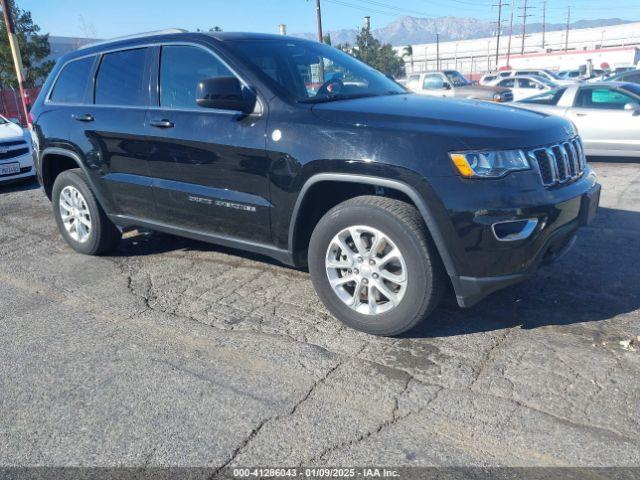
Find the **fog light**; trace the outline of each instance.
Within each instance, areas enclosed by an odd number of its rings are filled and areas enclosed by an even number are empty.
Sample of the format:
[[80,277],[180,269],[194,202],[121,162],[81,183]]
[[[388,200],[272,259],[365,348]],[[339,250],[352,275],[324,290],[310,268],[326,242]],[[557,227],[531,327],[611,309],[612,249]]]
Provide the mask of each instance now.
[[509,220],[511,221],[497,222],[492,225],[492,230],[497,240],[505,242],[523,240],[529,237],[535,229],[538,223],[538,219],[532,218],[534,219]]

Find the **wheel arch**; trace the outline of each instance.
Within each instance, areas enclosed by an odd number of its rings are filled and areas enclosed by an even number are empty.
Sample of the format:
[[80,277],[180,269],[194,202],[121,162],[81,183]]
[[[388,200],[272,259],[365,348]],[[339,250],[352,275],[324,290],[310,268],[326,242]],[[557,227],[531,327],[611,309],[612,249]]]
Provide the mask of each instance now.
[[77,168],[82,170],[88,183],[100,206],[104,209],[105,203],[100,191],[96,186],[93,179],[81,158],[76,152],[65,148],[55,147],[46,147],[40,154],[40,165],[43,189],[50,200],[52,199],[52,195],[53,185],[58,175],[64,171]]
[[289,227],[288,242],[289,250],[295,258],[300,234],[302,220],[300,214],[306,198],[313,187],[323,183],[344,182],[376,189],[376,187],[398,192],[405,196],[419,211],[425,223],[427,229],[433,240],[447,272],[448,276],[455,276],[457,273],[453,259],[440,228],[431,209],[414,187],[401,181],[380,177],[352,174],[333,173],[318,173],[307,179],[300,191],[294,206]]

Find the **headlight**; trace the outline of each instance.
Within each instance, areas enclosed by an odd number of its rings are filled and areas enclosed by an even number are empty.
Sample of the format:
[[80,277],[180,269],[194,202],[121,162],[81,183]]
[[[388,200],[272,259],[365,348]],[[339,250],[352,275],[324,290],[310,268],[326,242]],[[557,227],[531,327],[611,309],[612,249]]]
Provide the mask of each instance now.
[[469,178],[496,178],[501,177],[512,171],[526,170],[530,169],[530,165],[523,151],[519,150],[511,150],[507,151],[483,152],[470,152],[450,153],[450,157],[459,173],[464,177]]
[[501,93],[495,93],[493,96],[493,101],[497,102],[501,102],[503,101],[503,97],[502,97]]

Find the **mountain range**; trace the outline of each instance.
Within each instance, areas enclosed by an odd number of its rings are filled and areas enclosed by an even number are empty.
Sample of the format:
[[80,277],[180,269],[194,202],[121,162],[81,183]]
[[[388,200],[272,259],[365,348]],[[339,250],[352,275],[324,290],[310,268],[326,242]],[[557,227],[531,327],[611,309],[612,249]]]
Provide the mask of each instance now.
[[[434,43],[436,39],[436,33],[440,34],[440,41],[446,41],[467,40],[492,36],[495,30],[495,23],[471,18],[457,17],[421,18],[404,16],[397,19],[385,27],[372,30],[373,35],[383,43],[389,43],[394,46],[402,46],[411,44]],[[588,20],[580,20],[570,24],[572,29],[608,26],[629,23],[633,21],[616,18]],[[353,44],[358,33],[358,28],[329,31],[333,45],[348,43]],[[542,31],[542,23],[527,23],[526,28],[527,33],[536,33]],[[561,30],[566,29],[566,24],[560,24],[546,23],[546,31]],[[315,39],[317,35],[310,33],[293,34],[303,38]],[[522,25],[514,23],[514,33],[521,32]]]

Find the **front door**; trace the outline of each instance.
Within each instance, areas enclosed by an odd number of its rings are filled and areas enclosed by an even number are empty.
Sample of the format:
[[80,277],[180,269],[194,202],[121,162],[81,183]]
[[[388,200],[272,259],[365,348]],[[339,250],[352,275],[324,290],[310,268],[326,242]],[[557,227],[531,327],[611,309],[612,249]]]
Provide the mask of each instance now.
[[265,149],[266,113],[245,115],[238,112],[218,110],[198,106],[196,102],[196,87],[201,79],[235,75],[213,52],[202,47],[190,45],[165,45],[154,50],[159,63],[158,74],[157,106],[150,109],[147,115],[147,130],[152,149],[149,166],[153,181],[159,222],[197,233],[241,239],[262,243],[270,241],[269,162]]

